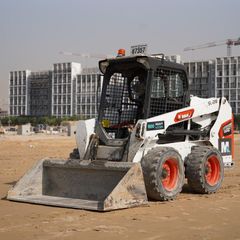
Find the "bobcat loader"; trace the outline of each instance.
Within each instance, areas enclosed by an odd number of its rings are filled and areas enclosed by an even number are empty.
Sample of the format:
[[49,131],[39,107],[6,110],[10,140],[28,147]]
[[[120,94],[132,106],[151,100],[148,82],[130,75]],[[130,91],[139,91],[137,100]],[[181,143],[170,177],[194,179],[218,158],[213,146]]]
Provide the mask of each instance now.
[[186,71],[183,65],[166,61],[162,55],[154,56],[136,55],[138,56],[121,56],[100,61],[99,67],[104,76],[98,118],[84,121],[79,121],[76,133],[76,140],[78,149],[71,154],[71,159],[66,160],[54,159],[42,159],[21,178],[13,188],[9,191],[7,196],[9,200],[47,205],[102,211],[106,211],[137,206],[147,204],[149,199],[164,201],[174,199],[181,191],[186,177],[192,192],[204,194],[210,194],[216,192],[221,186],[224,176],[224,167],[229,167],[233,165],[233,155],[234,149],[232,109],[225,97],[204,99],[189,95],[189,85]]

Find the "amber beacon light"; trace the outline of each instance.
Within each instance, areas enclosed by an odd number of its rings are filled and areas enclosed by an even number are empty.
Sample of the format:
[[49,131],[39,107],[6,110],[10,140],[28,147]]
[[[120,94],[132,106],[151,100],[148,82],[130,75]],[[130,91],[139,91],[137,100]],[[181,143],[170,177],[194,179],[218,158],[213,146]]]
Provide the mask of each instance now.
[[119,49],[118,52],[118,57],[125,56],[125,49]]

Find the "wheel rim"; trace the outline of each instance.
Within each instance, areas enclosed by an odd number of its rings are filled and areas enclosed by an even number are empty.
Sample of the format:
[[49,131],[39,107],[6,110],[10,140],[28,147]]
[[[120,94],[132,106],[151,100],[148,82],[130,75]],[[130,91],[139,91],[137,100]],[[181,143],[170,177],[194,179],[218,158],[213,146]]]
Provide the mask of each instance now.
[[175,188],[178,180],[178,164],[176,160],[177,159],[170,158],[172,159],[167,159],[162,166],[162,180],[161,178],[162,184],[163,186],[166,190],[171,191]]
[[208,184],[212,186],[217,184],[220,178],[220,164],[218,159],[217,156],[210,156],[207,160],[206,164],[205,165],[205,178]]

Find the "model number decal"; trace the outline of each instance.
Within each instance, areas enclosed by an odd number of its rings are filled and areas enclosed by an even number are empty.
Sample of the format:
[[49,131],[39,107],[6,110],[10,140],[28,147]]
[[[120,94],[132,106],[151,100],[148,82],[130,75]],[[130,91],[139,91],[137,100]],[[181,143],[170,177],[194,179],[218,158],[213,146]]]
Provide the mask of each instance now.
[[208,101],[208,105],[210,106],[218,103],[218,100],[217,99],[213,99],[213,100]]

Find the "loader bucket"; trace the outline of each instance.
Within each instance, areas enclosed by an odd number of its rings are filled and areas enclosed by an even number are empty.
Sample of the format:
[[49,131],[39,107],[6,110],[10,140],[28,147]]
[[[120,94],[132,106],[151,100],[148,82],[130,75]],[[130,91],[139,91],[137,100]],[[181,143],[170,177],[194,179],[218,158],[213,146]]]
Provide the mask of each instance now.
[[147,204],[147,197],[140,163],[116,162],[104,161],[70,160],[42,159],[35,166],[26,173],[8,193],[7,199],[15,201],[72,208],[102,211],[107,211],[138,206],[140,205]]

